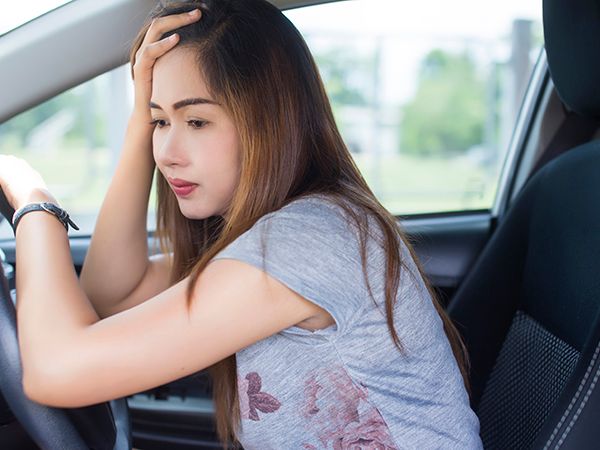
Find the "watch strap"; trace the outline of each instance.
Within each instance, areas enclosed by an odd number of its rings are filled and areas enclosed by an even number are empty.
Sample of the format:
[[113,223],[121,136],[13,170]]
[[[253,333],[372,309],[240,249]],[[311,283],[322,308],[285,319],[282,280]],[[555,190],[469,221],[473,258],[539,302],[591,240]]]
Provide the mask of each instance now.
[[68,232],[69,225],[76,230],[80,229],[70,218],[67,212],[53,203],[47,202],[41,202],[39,203],[32,203],[24,206],[15,212],[12,219],[12,225],[15,232],[19,221],[26,214],[33,211],[44,211],[56,216]]

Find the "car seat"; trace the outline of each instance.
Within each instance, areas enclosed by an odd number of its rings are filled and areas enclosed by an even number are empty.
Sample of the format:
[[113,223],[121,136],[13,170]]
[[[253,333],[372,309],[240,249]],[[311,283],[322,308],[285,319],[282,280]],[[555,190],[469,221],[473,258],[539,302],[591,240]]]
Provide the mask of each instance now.
[[[595,140],[573,148],[551,160],[531,177],[510,207],[478,259],[451,301],[447,310],[464,337],[471,361],[471,403],[480,419],[482,440],[486,449],[573,449],[600,448],[600,141]],[[600,119],[600,0],[545,0],[543,4],[545,45],[551,77],[561,100],[572,113],[594,120]]]

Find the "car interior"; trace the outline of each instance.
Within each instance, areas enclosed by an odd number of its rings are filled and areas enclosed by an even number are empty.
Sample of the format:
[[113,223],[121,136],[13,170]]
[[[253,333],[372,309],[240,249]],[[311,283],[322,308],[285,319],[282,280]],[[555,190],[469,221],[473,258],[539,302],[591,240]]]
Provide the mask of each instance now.
[[[597,260],[600,256],[600,65],[598,56],[600,37],[600,0],[543,0],[543,48],[534,67],[508,144],[494,204],[489,210],[398,216],[428,276],[463,337],[470,357],[470,401],[480,420],[482,440],[486,449],[596,449],[600,438],[600,387],[600,272]],[[202,372],[134,396],[83,408],[63,409],[43,406],[28,399],[22,389],[14,301],[15,239],[0,240],[4,260],[0,304],[0,448],[88,449],[166,449],[218,448],[212,417],[210,380]],[[76,0],[0,37],[1,87],[0,123],[84,81],[128,62],[128,43],[156,2],[143,0],[114,0],[103,2]],[[90,236],[70,239],[74,265],[80,273]],[[281,10],[331,2],[315,0],[272,0]],[[100,51],[90,52],[100,28],[109,22],[112,29]],[[78,60],[78,65],[63,64],[50,56],[62,48],[65,60]],[[20,70],[34,62],[43,66],[43,84],[38,72]],[[0,200],[0,213],[10,220],[10,208]],[[75,34],[82,37],[76,44],[70,38]]]
[[598,294],[600,286],[596,259],[600,252],[599,228],[600,214],[592,206],[600,197],[597,173],[600,162],[599,143],[596,139],[585,143],[597,129],[600,115],[600,98],[595,79],[599,71],[594,58],[598,36],[594,14],[584,13],[586,6],[593,7],[597,14],[599,5],[582,2],[566,4],[547,0],[544,4],[544,26],[546,51],[551,79],[564,108],[568,111],[554,135],[533,166],[529,177],[451,302],[449,311],[463,333],[471,358],[472,403],[480,419],[484,448],[593,448],[598,439],[597,428],[593,424],[598,416],[600,406],[595,385],[599,375],[600,331]]

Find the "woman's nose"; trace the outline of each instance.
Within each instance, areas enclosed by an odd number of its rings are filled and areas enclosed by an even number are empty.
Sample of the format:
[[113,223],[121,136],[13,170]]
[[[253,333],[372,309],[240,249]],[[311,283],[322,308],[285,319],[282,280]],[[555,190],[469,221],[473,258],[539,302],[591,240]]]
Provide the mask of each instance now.
[[169,130],[168,134],[166,134],[159,144],[156,156],[156,162],[161,165],[167,166],[178,165],[182,166],[187,164],[187,157],[181,137],[175,132]]

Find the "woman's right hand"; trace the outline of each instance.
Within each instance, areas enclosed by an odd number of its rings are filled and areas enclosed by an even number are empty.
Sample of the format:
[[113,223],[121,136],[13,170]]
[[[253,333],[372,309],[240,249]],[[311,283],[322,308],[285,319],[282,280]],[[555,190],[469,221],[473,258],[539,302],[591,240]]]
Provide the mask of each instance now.
[[159,38],[165,33],[192,23],[200,19],[202,13],[198,8],[193,11],[179,14],[175,14],[157,18],[153,20],[135,56],[135,62],[133,67],[134,87],[134,116],[138,116],[145,119],[144,120],[150,123],[150,112],[149,103],[151,98],[152,88],[152,81],[153,67],[156,60],[174,47],[179,40],[179,36],[175,34],[163,39]]

